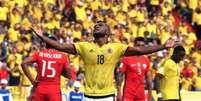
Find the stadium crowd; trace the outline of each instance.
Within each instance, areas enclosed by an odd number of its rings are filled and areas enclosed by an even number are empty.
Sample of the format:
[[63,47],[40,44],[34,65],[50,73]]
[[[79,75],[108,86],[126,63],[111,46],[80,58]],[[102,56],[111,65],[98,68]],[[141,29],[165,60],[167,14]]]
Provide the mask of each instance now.
[[[112,34],[110,37],[110,41],[115,42],[119,42],[133,46],[132,45],[135,37],[144,37],[146,41],[146,46],[153,45],[163,44],[170,38],[180,42],[185,48],[187,56],[185,58],[180,64],[181,69],[181,87],[182,91],[197,91],[201,90],[201,18],[201,0],[0,0],[0,41],[1,45],[0,54],[0,79],[8,79],[8,86],[12,86],[12,93],[17,95],[20,93],[20,98],[25,98],[28,94],[27,92],[31,84],[25,76],[21,69],[20,65],[23,59],[40,49],[38,39],[29,29],[34,25],[41,24],[45,34],[55,34],[59,39],[59,43],[74,43],[80,41],[92,41],[92,30],[93,26],[96,21],[102,20],[108,23],[112,29]],[[151,62],[151,69],[153,81],[153,85],[155,82],[154,78],[158,67],[162,61],[171,55],[172,50],[165,50],[149,55]],[[74,69],[74,72],[77,73],[77,77],[73,77],[73,80],[77,79],[83,84],[84,76],[82,71],[83,63],[79,56],[73,56],[69,55],[71,61],[71,65]],[[63,78],[61,82],[63,90],[67,88],[68,90],[72,85],[72,81]],[[37,74],[34,69],[35,64],[30,67],[33,74]],[[152,89],[156,89],[154,85]],[[67,83],[69,87],[66,87]]]

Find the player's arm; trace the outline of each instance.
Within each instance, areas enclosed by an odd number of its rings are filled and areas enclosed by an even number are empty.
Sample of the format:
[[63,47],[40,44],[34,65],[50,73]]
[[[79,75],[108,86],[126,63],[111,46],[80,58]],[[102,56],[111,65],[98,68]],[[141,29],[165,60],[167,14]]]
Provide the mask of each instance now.
[[[117,66],[116,73],[116,79],[117,93],[117,101],[122,101],[122,89],[121,89],[124,76],[124,72],[123,71],[125,70],[125,66],[122,61],[121,63],[118,63],[121,65]],[[121,69],[121,70],[120,71],[120,69]]]
[[43,35],[42,29],[37,26],[35,26],[35,27],[31,29],[35,34],[45,42],[48,44],[52,45],[55,49],[65,52],[72,54],[76,54],[77,53],[75,48],[74,45],[75,44],[63,44],[58,42],[54,40],[52,40],[47,37]]
[[174,41],[173,40],[169,40],[165,43],[167,44],[155,46],[145,47],[128,47],[128,48],[124,54],[125,56],[138,55],[143,55],[153,53],[161,50],[170,48],[175,46],[176,45]]
[[148,71],[145,76],[146,76],[146,84],[148,92],[148,101],[152,101],[152,82],[151,71]]
[[22,61],[21,66],[23,71],[33,85],[34,85],[35,81],[28,68],[28,64],[29,65],[35,62],[36,61],[32,58],[34,57],[30,57],[26,58],[26,59]]
[[71,68],[68,56],[64,55],[64,57],[62,59],[64,62],[62,73],[61,72],[62,76],[63,76],[69,79],[73,78],[72,77],[72,68]]
[[72,68],[70,67],[64,67],[62,72],[62,76],[67,77],[65,78],[71,79],[72,77]]
[[122,90],[121,92],[122,89],[121,88],[123,80],[123,77],[124,73],[119,71],[119,73],[118,71],[116,77],[117,75],[116,79],[117,91],[117,101],[122,101]]
[[[116,73],[116,85],[117,85],[117,89],[119,89],[119,91],[121,91],[121,86],[123,81],[123,75],[125,74],[123,72],[119,71]],[[120,89],[119,88],[120,88]]]
[[157,90],[158,101],[162,101],[162,95],[160,89],[161,89],[160,86],[160,80],[165,76],[161,75],[163,74],[157,73],[156,78],[156,92]]

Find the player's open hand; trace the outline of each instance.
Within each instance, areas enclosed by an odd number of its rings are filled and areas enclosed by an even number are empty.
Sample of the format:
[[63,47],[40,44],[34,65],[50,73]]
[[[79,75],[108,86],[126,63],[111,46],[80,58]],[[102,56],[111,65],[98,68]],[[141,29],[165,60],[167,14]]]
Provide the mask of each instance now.
[[170,39],[166,41],[165,46],[165,47],[170,48],[174,47],[175,45],[175,41],[171,39]]
[[37,25],[34,25],[31,29],[36,35],[40,37],[41,36],[43,35],[43,32],[40,24],[35,24]]

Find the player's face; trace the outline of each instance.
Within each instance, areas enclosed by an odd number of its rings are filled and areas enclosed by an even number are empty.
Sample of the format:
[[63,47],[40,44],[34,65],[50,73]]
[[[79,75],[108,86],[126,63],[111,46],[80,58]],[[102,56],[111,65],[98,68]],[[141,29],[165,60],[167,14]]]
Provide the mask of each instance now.
[[179,61],[183,60],[185,56],[185,52],[182,52],[178,53],[178,58],[177,56],[178,60]]
[[107,32],[108,29],[106,24],[102,22],[100,22],[96,23],[96,25],[94,26],[94,30],[93,31],[94,37],[103,37],[109,33],[107,33],[108,31]]

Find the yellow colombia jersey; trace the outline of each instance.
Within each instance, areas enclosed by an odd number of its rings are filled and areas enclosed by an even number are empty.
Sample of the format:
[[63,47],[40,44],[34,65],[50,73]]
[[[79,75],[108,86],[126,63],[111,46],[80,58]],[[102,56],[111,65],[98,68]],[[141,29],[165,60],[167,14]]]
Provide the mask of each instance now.
[[91,96],[103,96],[113,94],[115,93],[115,89],[114,72],[116,63],[117,63],[126,50],[128,46],[120,43],[110,43],[106,44],[101,47],[99,47],[96,43],[90,42],[78,42],[80,43],[75,43],[75,47],[77,52],[81,57],[83,60],[84,64],[86,84],[85,87],[85,94]]
[[179,68],[178,64],[177,64],[171,59],[166,59],[168,60],[164,60],[164,62],[160,65],[158,70],[157,72],[162,75],[165,76],[161,79],[160,84],[160,89],[162,94],[163,100],[175,99],[179,99],[179,78],[180,74],[179,72]]

